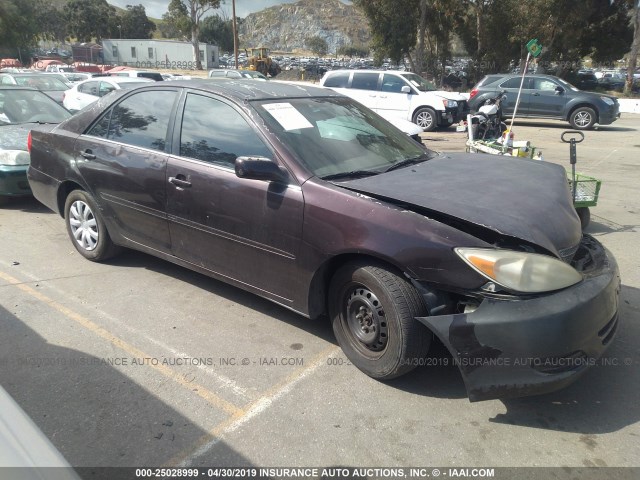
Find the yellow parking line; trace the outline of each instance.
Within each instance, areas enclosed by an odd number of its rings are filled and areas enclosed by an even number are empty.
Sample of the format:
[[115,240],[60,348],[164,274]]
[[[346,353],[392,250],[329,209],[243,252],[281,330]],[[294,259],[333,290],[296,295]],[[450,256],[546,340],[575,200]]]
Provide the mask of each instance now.
[[[31,296],[51,307],[70,319],[124,351],[137,358],[148,358],[152,356],[131,345],[85,317],[43,294],[21,281],[1,271],[0,278]],[[185,380],[181,374],[162,364],[145,364],[164,376],[196,394],[213,406],[220,409],[235,418],[244,414],[244,410],[223,399],[203,386],[199,384]]]
[[183,467],[191,465],[192,461],[209,451],[215,445],[222,440],[222,436],[236,430],[241,426],[264,411],[276,400],[286,393],[296,384],[326,363],[328,359],[340,351],[338,347],[332,345],[313,357],[310,363],[296,370],[265,392],[257,399],[246,406],[241,413],[232,416],[217,425],[188,448],[182,451],[165,463],[166,467]]

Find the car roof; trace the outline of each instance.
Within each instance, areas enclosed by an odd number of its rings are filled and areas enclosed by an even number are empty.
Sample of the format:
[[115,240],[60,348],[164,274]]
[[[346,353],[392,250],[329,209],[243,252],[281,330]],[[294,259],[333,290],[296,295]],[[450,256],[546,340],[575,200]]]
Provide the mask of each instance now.
[[331,70],[326,73],[329,74],[334,74],[342,72],[349,72],[370,73],[381,73],[398,75],[414,73],[415,72],[403,71],[390,70],[374,69],[340,69],[338,70]]
[[[252,79],[230,79],[224,82],[213,82],[205,78],[200,78],[189,80],[180,80],[171,82],[172,86],[181,86],[201,89],[202,90],[220,94],[234,99],[240,102],[245,101],[254,100],[284,98],[319,97],[340,97],[341,95],[331,90],[302,84],[293,84],[282,82],[268,82]],[[155,88],[165,88],[166,90],[167,86],[162,86],[156,85]]]

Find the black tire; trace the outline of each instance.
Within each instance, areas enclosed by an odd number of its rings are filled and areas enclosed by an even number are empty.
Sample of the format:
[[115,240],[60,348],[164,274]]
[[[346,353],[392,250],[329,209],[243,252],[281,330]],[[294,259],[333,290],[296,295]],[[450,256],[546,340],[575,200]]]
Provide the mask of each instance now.
[[596,122],[597,118],[596,112],[592,108],[586,107],[579,107],[570,113],[569,122],[574,129],[579,130],[586,130],[591,129]]
[[581,225],[582,230],[586,229],[590,222],[590,209],[587,207],[577,207],[576,211],[580,219]]
[[425,107],[417,109],[413,116],[413,122],[426,131],[434,131],[437,127],[437,117],[435,112],[432,108]]
[[384,266],[358,262],[347,264],[339,269],[333,276],[329,290],[329,310],[336,339],[347,357],[354,365],[370,377],[381,380],[388,380],[403,375],[416,367],[428,351],[432,337],[431,332],[413,317],[428,315],[426,306],[416,289],[403,278]]
[[79,253],[87,259],[96,262],[108,259],[119,253],[120,249],[112,241],[96,204],[90,194],[81,190],[74,190],[68,196],[65,203],[65,222],[70,240]]

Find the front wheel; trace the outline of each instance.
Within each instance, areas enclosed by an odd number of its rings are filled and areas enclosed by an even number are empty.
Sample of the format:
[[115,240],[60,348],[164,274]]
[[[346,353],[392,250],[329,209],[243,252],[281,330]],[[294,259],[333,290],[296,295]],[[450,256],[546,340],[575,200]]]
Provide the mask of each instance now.
[[117,254],[119,249],[112,241],[93,198],[87,192],[80,190],[74,190],[68,196],[65,203],[65,221],[68,234],[74,246],[82,256],[93,261],[103,261]]
[[413,117],[413,122],[426,131],[433,131],[437,126],[437,119],[435,111],[432,109],[427,107],[423,107],[416,111]]
[[329,310],[336,339],[347,357],[354,365],[372,378],[387,380],[403,375],[413,369],[426,354],[429,348],[432,336],[428,329],[414,318],[428,315],[426,307],[419,293],[404,279],[384,266],[361,263],[350,263],[339,269],[332,279],[329,291]]
[[579,107],[571,113],[569,121],[572,127],[578,130],[586,130],[591,128],[596,122],[596,115],[595,111],[591,108],[587,107]]

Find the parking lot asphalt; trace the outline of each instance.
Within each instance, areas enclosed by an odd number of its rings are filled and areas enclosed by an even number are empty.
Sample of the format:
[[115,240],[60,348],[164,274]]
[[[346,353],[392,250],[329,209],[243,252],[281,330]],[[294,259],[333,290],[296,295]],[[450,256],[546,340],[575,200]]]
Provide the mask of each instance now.
[[[603,180],[600,200],[587,231],[598,238],[619,260],[622,278],[620,331],[604,359],[569,388],[537,397],[469,403],[460,376],[440,346],[434,346],[433,363],[385,384],[369,378],[350,365],[337,346],[328,321],[310,321],[258,297],[142,253],[129,251],[104,264],[85,261],[69,242],[63,220],[33,199],[15,199],[0,210],[0,382],[73,466],[446,466],[457,467],[544,466],[567,467],[604,466],[640,466],[640,342],[640,115],[625,114],[615,124],[587,132],[585,141],[578,146],[578,171]],[[529,140],[542,151],[545,160],[568,165],[568,146],[558,138],[569,125],[553,121],[515,121],[516,140]],[[464,151],[465,135],[452,130],[423,134],[424,143],[439,151]]]

